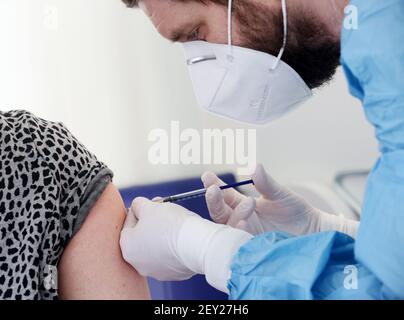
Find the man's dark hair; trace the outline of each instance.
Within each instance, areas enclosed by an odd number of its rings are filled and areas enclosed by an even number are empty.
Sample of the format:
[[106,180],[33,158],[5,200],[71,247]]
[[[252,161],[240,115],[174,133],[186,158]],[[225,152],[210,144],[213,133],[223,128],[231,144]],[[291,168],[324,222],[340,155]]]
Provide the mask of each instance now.
[[132,8],[134,7],[138,7],[139,3],[140,0],[122,0],[127,6],[128,7]]

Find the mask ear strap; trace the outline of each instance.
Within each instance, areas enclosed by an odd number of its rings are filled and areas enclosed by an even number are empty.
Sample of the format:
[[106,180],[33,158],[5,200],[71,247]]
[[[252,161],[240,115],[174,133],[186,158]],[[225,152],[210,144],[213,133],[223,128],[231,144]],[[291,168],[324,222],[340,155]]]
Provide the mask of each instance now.
[[232,15],[233,1],[231,0],[229,0],[228,5],[228,48],[229,50],[228,57],[231,61],[233,58],[233,53],[232,34]]
[[278,66],[284,53],[287,44],[288,32],[288,18],[287,11],[286,0],[282,0],[282,4],[283,24],[283,32],[284,34],[282,47],[277,57],[273,67],[272,66],[272,70],[276,69]]

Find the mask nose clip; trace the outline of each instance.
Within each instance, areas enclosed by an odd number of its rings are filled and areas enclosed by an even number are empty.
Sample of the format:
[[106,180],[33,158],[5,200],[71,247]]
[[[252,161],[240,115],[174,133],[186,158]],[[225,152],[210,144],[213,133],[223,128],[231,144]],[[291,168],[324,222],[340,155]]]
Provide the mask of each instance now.
[[188,66],[203,62],[208,61],[217,60],[217,59],[216,55],[204,55],[206,56],[201,56],[190,59],[187,60],[187,64]]

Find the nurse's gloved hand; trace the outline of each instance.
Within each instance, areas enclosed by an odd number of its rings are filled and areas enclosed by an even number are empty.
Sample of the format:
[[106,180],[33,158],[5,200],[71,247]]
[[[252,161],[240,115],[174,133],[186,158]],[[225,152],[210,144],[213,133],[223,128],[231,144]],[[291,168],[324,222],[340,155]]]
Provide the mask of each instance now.
[[230,277],[230,266],[233,257],[241,246],[252,238],[250,234],[230,227],[213,223],[180,206],[167,203],[162,204],[153,202],[143,198],[137,198],[128,213],[126,222],[121,234],[120,244],[124,259],[136,269],[141,275],[151,277],[163,281],[186,280],[197,274],[205,274],[208,282],[217,289],[227,293],[227,282]]
[[255,235],[267,232],[276,231],[280,231],[295,235],[301,235],[324,231],[339,231],[355,237],[359,223],[342,217],[329,214],[317,209],[313,207],[297,194],[279,184],[271,177],[266,172],[262,165],[258,165],[252,178],[257,190],[261,195],[255,202],[233,189],[222,191],[218,186],[225,184],[213,173],[206,173],[202,176],[202,180],[205,186],[208,190],[206,196],[207,203],[212,219],[218,223],[233,225]]

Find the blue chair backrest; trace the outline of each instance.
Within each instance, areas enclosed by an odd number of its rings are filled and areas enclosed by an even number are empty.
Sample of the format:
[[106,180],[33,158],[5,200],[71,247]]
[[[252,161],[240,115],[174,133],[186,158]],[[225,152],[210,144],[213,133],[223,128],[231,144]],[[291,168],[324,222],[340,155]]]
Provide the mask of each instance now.
[[[148,279],[149,286],[151,291],[152,299],[157,300],[226,300],[228,296],[214,289],[206,281],[203,275],[198,275],[189,280],[178,282],[162,282],[152,279]],[[122,196],[125,203],[126,207],[130,207],[134,198],[141,196],[151,199],[159,196],[163,197],[193,190],[203,188],[200,178],[194,178],[148,185],[131,187],[120,190]],[[181,202],[180,204],[190,210],[202,216],[203,218],[210,219],[209,213],[205,202],[205,198],[202,197]],[[233,174],[226,174],[219,177],[228,184],[232,184],[236,182],[235,178]]]

